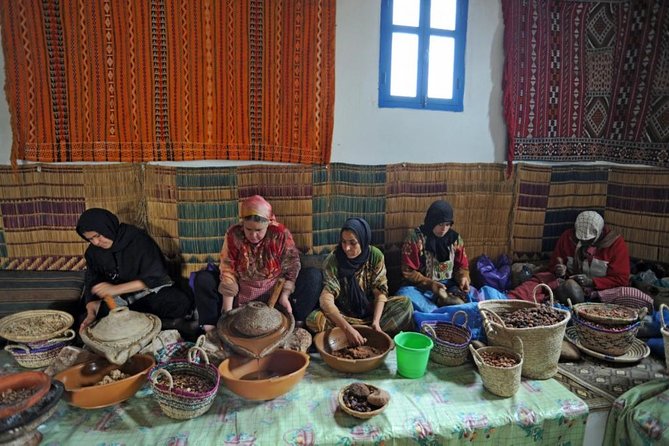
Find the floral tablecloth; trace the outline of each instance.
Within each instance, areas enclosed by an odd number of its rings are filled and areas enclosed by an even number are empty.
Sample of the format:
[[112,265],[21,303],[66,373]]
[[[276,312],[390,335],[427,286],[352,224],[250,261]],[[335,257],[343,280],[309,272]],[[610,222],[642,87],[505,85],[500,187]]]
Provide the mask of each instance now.
[[[324,364],[318,355],[313,355],[306,376],[292,391],[272,401],[254,402],[241,399],[222,386],[212,408],[203,417],[179,422],[163,415],[148,385],[127,402],[103,409],[85,410],[72,407],[61,401],[53,417],[38,429],[43,435],[42,445],[355,445],[363,444],[400,445],[512,444],[518,446],[527,444],[580,445],[583,441],[588,408],[586,404],[555,380],[524,380],[517,394],[510,398],[499,398],[486,391],[474,366],[468,363],[459,367],[449,368],[430,362],[424,378],[409,380],[396,375],[396,355],[392,351],[381,368],[362,375],[350,375],[334,371]],[[356,419],[338,409],[336,400],[339,389],[354,381],[364,381],[387,390],[391,395],[390,405],[383,413],[369,420]],[[11,356],[2,355],[0,372],[12,371]]]

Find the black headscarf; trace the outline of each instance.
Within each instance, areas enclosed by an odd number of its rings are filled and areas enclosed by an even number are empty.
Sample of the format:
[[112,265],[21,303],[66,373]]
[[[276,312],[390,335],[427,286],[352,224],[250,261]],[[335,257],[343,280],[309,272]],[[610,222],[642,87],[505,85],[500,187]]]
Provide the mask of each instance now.
[[[92,208],[83,212],[78,220],[76,228],[77,233],[83,238],[88,241],[84,236],[84,232],[96,232],[104,237],[113,241],[111,248],[104,251],[117,252],[123,249],[139,234],[140,230],[134,226],[120,223],[117,216],[108,210],[100,208]],[[103,249],[91,245],[91,248]]]
[[346,229],[355,233],[361,248],[361,254],[353,259],[348,259],[339,242],[335,251],[335,255],[338,263],[338,278],[344,281],[348,284],[350,308],[355,317],[362,318],[366,317],[369,313],[370,302],[365,293],[361,288],[358,282],[354,277],[355,272],[359,270],[368,260],[370,256],[371,230],[369,224],[362,218],[349,218],[342,227],[340,234]]
[[433,230],[436,225],[446,222],[453,224],[453,208],[449,203],[443,200],[437,200],[432,203],[428,209],[424,220],[424,224],[420,226],[420,230],[426,236],[426,250],[435,254],[439,262],[443,262],[450,259],[451,252],[450,247],[459,239],[459,234],[451,229],[442,237],[435,237]]

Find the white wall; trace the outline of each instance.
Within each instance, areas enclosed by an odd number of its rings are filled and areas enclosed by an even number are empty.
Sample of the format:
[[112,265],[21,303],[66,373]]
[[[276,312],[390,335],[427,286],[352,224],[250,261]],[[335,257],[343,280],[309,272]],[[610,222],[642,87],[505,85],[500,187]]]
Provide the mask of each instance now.
[[[335,99],[335,118],[331,161],[355,164],[389,164],[403,162],[427,163],[440,162],[503,162],[505,158],[506,138],[502,110],[501,82],[503,59],[502,42],[503,24],[499,0],[469,0],[464,112],[430,111],[378,108],[378,76],[380,0],[337,0]],[[0,100],[0,164],[9,164],[12,136],[8,109],[6,100]],[[236,162],[192,162],[176,164],[197,166],[204,165],[247,164]],[[0,53],[0,84],[5,86],[4,59]],[[4,98],[4,88],[0,96]]]

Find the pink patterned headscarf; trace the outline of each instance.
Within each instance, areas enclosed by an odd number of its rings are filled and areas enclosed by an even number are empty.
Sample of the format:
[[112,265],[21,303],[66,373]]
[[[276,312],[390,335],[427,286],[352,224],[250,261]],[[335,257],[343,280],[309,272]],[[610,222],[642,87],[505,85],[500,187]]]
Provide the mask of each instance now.
[[241,205],[240,217],[243,219],[254,215],[265,218],[271,222],[275,222],[276,220],[271,205],[264,198],[259,195],[255,195],[245,199]]

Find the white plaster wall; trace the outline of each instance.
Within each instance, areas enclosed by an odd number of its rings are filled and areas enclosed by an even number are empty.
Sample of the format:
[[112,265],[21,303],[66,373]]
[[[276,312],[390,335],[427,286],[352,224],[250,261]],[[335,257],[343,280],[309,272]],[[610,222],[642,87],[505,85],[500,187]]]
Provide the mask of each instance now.
[[[355,164],[387,164],[403,162],[427,163],[436,162],[501,162],[505,160],[506,140],[502,109],[501,81],[503,60],[502,41],[503,26],[500,0],[469,0],[469,7],[466,58],[464,112],[430,111],[378,108],[378,72],[380,0],[337,0],[335,100],[335,118],[331,161]],[[12,136],[8,109],[3,89],[0,102],[0,164],[9,164]],[[192,166],[238,164],[249,164],[242,162],[202,162],[175,163]],[[0,84],[5,86],[4,60],[0,53]]]

